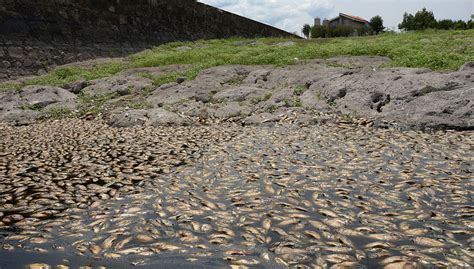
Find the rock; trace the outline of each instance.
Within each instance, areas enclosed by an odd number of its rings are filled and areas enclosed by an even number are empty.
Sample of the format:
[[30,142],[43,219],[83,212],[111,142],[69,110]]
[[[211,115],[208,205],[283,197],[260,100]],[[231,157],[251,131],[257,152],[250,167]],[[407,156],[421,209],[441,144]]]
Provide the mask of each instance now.
[[237,87],[232,87],[222,91],[214,95],[213,99],[219,101],[230,102],[228,101],[240,102],[248,100],[249,101],[253,99],[262,99],[266,97],[264,96],[270,92],[265,89],[255,87],[243,86],[239,86]]
[[170,83],[161,86],[157,89],[147,98],[147,102],[156,107],[161,107],[165,105],[172,105],[178,103],[183,103],[190,100],[194,99],[196,93],[190,90],[190,87],[186,86],[185,83],[181,84],[174,83]]
[[258,70],[253,71],[244,79],[244,83],[251,84],[259,84],[262,82],[266,82],[269,75],[271,71],[270,70],[260,69]]
[[116,91],[117,94],[121,96],[123,96],[131,94],[131,91],[129,87],[121,86],[123,87],[118,87]]
[[157,109],[152,109],[147,111],[147,115],[150,121],[149,122],[150,125],[155,127],[160,126],[183,126],[190,125],[191,121],[175,113],[166,110],[161,108],[155,108]]
[[114,112],[108,122],[110,126],[117,127],[123,128],[137,126],[143,126],[148,120],[147,115],[147,111],[145,110],[125,110],[127,111]]
[[256,114],[248,117],[243,120],[242,119],[242,124],[245,125],[258,125],[272,123],[278,122],[281,119],[278,116],[270,113],[262,113],[260,114]]
[[474,70],[474,61],[469,61],[471,62],[467,62],[462,66],[461,67],[459,70],[460,71]]
[[110,126],[117,127],[122,127],[145,126],[176,126],[189,125],[191,121],[175,113],[165,110],[161,108],[156,108],[154,109],[146,110],[142,109],[136,110],[116,111],[111,117],[108,122]]
[[450,129],[465,130],[474,130],[474,88],[469,89],[463,89],[446,92],[433,92],[415,99],[403,105],[399,106],[387,107],[384,114],[386,119],[392,120],[397,122],[403,127],[407,127],[411,129],[428,130]]
[[111,94],[126,95],[130,94],[134,92],[142,92],[153,87],[153,81],[147,78],[130,76],[129,77],[121,76],[115,76],[108,78],[101,79],[94,81],[90,81],[91,85],[83,89],[82,92],[90,96]]
[[327,101],[320,99],[322,98],[315,93],[315,92],[308,90],[307,89],[300,97],[302,105],[303,108],[307,109],[320,111],[325,112],[332,111],[332,107],[329,105]]
[[19,101],[19,106],[25,107],[28,109],[36,109],[40,110],[48,107],[53,104],[60,104],[66,106],[76,105],[77,96],[70,92],[64,89],[56,87],[42,86],[27,86],[18,92],[20,100]]
[[186,81],[187,78],[185,77],[179,77],[176,79],[176,83],[180,84]]
[[333,57],[326,60],[326,63],[332,66],[348,68],[360,68],[365,67],[378,68],[383,65],[389,64],[391,61],[391,59],[387,57],[375,56],[353,56],[349,57],[345,56],[341,56],[337,57]]
[[18,126],[25,125],[27,125],[33,121],[39,118],[44,114],[38,111],[28,110],[14,109],[9,111],[4,112],[0,112],[0,121],[2,122],[6,122],[11,123]]
[[241,106],[239,103],[233,102],[225,104],[224,105],[220,107],[214,112],[214,116],[221,119],[227,119],[237,117],[247,116],[251,114],[252,112],[252,108],[248,106]]
[[64,85],[63,88],[66,89],[75,94],[79,94],[82,90],[90,85],[91,84],[87,81],[85,80],[81,80],[79,81]]
[[4,60],[3,62],[2,60],[2,65],[4,68],[8,68],[11,67],[11,63],[8,61]]
[[0,114],[11,110],[20,106],[20,97],[17,90],[12,89],[8,89],[6,90],[1,90],[0,93]]

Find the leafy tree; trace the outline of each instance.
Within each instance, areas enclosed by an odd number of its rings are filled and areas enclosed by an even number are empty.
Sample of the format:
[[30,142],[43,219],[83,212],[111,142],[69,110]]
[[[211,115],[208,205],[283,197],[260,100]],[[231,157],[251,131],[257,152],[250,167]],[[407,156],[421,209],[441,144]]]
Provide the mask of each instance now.
[[469,30],[470,29],[474,29],[474,20],[470,19],[472,20],[469,20],[467,24]]
[[326,26],[320,25],[316,25],[311,28],[311,37],[314,38],[325,38],[327,34],[328,30],[328,27]]
[[310,37],[311,27],[309,24],[305,24],[302,29],[302,32],[305,37],[308,38]]
[[329,35],[332,37],[347,37],[351,35],[356,30],[352,27],[347,25],[338,25],[335,27],[329,27]]
[[438,21],[437,26],[438,30],[439,29],[449,30],[454,29],[454,21],[453,21],[449,19],[444,19],[446,20],[442,20]]
[[461,20],[460,20],[454,23],[454,29],[457,30],[464,30],[468,29],[468,27],[467,23]]
[[408,31],[415,30],[414,21],[414,17],[412,14],[408,14],[406,11],[404,14],[402,23],[399,24],[398,27],[401,30]]
[[365,25],[364,26],[356,28],[356,30],[359,36],[364,36],[373,34],[373,28],[371,26]]
[[378,34],[384,30],[386,28],[383,25],[383,21],[382,17],[377,15],[372,18],[371,17],[370,23],[369,23],[375,33]]
[[404,14],[404,18],[401,24],[399,24],[399,29],[407,31],[416,30],[422,30],[430,28],[436,28],[437,24],[437,22],[434,16],[433,12],[429,11],[425,8],[421,9],[423,10],[417,12],[414,16],[411,14],[406,13]]
[[430,28],[436,28],[437,21],[436,20],[434,16],[433,12],[425,10],[427,9],[425,8],[421,9],[423,10],[417,12],[414,17],[414,20],[415,30],[422,30]]

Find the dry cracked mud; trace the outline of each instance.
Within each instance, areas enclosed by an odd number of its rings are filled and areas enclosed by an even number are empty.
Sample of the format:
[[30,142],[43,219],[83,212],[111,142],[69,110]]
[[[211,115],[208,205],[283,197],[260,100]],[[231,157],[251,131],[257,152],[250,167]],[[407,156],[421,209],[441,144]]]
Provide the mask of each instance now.
[[441,131],[430,133],[373,128],[341,123],[331,123],[302,126],[289,123],[276,123],[271,126],[244,126],[240,123],[224,123],[198,126],[170,127],[137,126],[130,128],[113,128],[100,121],[67,119],[42,122],[25,126],[0,125],[0,267],[5,268],[122,268],[171,268],[424,268],[437,267],[468,268],[474,266],[474,219],[473,192],[474,133],[470,131]]

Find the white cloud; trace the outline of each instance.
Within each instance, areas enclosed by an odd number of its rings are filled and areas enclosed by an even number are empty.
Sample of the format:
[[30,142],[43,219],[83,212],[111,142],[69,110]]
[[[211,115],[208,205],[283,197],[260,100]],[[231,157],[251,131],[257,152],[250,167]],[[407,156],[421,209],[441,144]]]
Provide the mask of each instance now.
[[329,15],[332,9],[332,6],[329,0],[201,0],[199,1],[246,17],[272,25],[290,32],[296,32],[300,33],[303,24],[307,23],[311,24],[316,16],[324,17]]
[[356,1],[352,0],[201,0],[199,1],[246,17],[272,25],[290,32],[296,32],[300,33],[302,25],[307,23],[312,25],[315,17],[328,18],[336,17],[339,12],[347,13],[363,17],[368,20],[375,15],[381,15],[385,22],[385,26],[392,27],[396,27],[401,20],[404,12],[414,13],[424,7],[434,12],[436,18],[444,18],[469,20],[471,15],[474,14],[474,0],[360,0]]

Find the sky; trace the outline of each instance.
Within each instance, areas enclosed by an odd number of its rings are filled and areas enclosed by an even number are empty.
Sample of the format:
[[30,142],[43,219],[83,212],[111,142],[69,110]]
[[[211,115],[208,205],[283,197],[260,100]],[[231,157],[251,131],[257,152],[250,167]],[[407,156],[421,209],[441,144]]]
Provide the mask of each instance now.
[[306,24],[314,25],[314,17],[329,18],[337,17],[339,13],[344,13],[359,16],[368,20],[376,15],[380,15],[384,20],[384,25],[389,28],[396,30],[398,24],[402,21],[404,12],[413,13],[425,7],[429,10],[433,11],[436,18],[441,19],[469,20],[474,12],[474,0],[331,0],[217,0],[198,0],[201,2],[280,28],[290,32],[296,32],[300,34],[302,26]]

